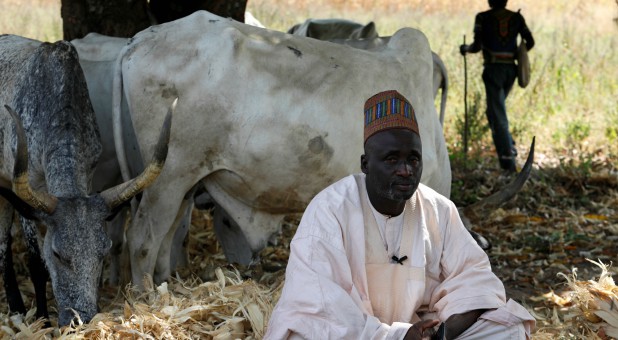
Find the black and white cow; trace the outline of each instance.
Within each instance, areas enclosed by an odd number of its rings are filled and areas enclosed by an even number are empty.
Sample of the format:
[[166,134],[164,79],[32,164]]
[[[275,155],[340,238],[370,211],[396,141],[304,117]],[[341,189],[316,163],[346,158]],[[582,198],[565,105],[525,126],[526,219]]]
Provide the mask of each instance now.
[[300,36],[315,38],[320,40],[343,39],[370,39],[377,38],[378,34],[374,22],[370,22],[365,25],[352,21],[344,19],[333,18],[331,19],[308,19],[304,22],[296,25],[288,29],[287,33]]
[[91,180],[101,152],[100,135],[76,50],[69,42],[44,43],[12,35],[1,35],[0,40],[0,103],[3,107],[0,122],[0,148],[2,155],[0,166],[0,268],[3,273],[10,312],[26,313],[15,277],[11,251],[11,232],[14,210],[18,210],[29,252],[29,267],[36,294],[37,316],[49,318],[46,302],[45,286],[49,275],[58,307],[59,325],[68,325],[77,313],[82,321],[89,321],[97,312],[98,284],[101,273],[103,259],[112,244],[103,227],[105,219],[113,215],[115,209],[151,184],[161,171],[167,155],[167,146],[171,125],[171,109],[155,147],[153,160],[142,174],[133,179],[100,193],[91,194]]

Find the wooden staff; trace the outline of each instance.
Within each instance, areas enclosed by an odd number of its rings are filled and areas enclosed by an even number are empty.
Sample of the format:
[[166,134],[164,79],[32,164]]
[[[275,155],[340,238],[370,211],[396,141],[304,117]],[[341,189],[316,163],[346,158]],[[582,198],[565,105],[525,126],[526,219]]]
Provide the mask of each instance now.
[[[466,53],[463,54],[464,68],[464,134],[463,138],[464,158],[464,165],[467,161],[468,139],[468,116],[467,93],[467,68]],[[466,45],[466,37],[464,33],[463,38],[463,44]]]

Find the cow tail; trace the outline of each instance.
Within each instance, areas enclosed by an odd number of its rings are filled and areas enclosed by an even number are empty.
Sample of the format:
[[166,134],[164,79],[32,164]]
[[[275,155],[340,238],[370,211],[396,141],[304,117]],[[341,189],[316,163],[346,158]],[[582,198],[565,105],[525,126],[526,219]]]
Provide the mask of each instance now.
[[125,182],[131,179],[125,149],[124,147],[125,143],[123,135],[122,116],[121,118],[122,110],[123,85],[122,72],[122,62],[127,46],[125,46],[118,55],[114,69],[113,85],[112,92],[112,113],[113,133],[117,159],[118,161],[122,177]]
[[441,90],[441,98],[439,120],[442,127],[444,126],[445,112],[448,90],[448,73],[445,65],[441,58],[435,53],[432,53],[434,63],[434,67],[437,65],[441,74],[441,82],[439,87]]
[[445,112],[448,90],[448,76],[447,71],[444,64],[442,62],[441,67],[441,71],[443,74],[441,85],[441,93],[440,114],[439,118],[441,126],[444,126]]

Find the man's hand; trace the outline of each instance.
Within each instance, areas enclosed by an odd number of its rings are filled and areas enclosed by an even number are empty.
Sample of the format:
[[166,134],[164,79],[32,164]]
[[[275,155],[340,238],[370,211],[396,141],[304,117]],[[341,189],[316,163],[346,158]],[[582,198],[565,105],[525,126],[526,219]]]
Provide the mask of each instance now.
[[445,325],[445,330],[447,335],[449,339],[455,338],[461,334],[476,322],[481,315],[489,309],[479,309],[459,314],[455,314],[451,316],[446,320]]
[[404,338],[404,340],[420,340],[429,339],[430,335],[427,331],[439,324],[439,320],[424,320],[413,324],[409,329]]
[[461,46],[460,44],[460,52],[462,56],[465,56],[468,51],[469,47],[470,46],[466,44],[462,44]]

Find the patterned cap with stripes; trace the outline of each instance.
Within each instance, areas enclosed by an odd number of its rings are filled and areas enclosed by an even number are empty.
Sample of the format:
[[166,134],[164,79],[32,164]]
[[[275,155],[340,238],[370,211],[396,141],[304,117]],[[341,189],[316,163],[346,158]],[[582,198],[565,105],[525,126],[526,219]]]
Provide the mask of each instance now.
[[376,133],[385,130],[397,128],[405,128],[419,134],[419,130],[413,107],[405,97],[395,90],[389,90],[377,94],[368,99],[365,103],[364,110],[364,141]]

